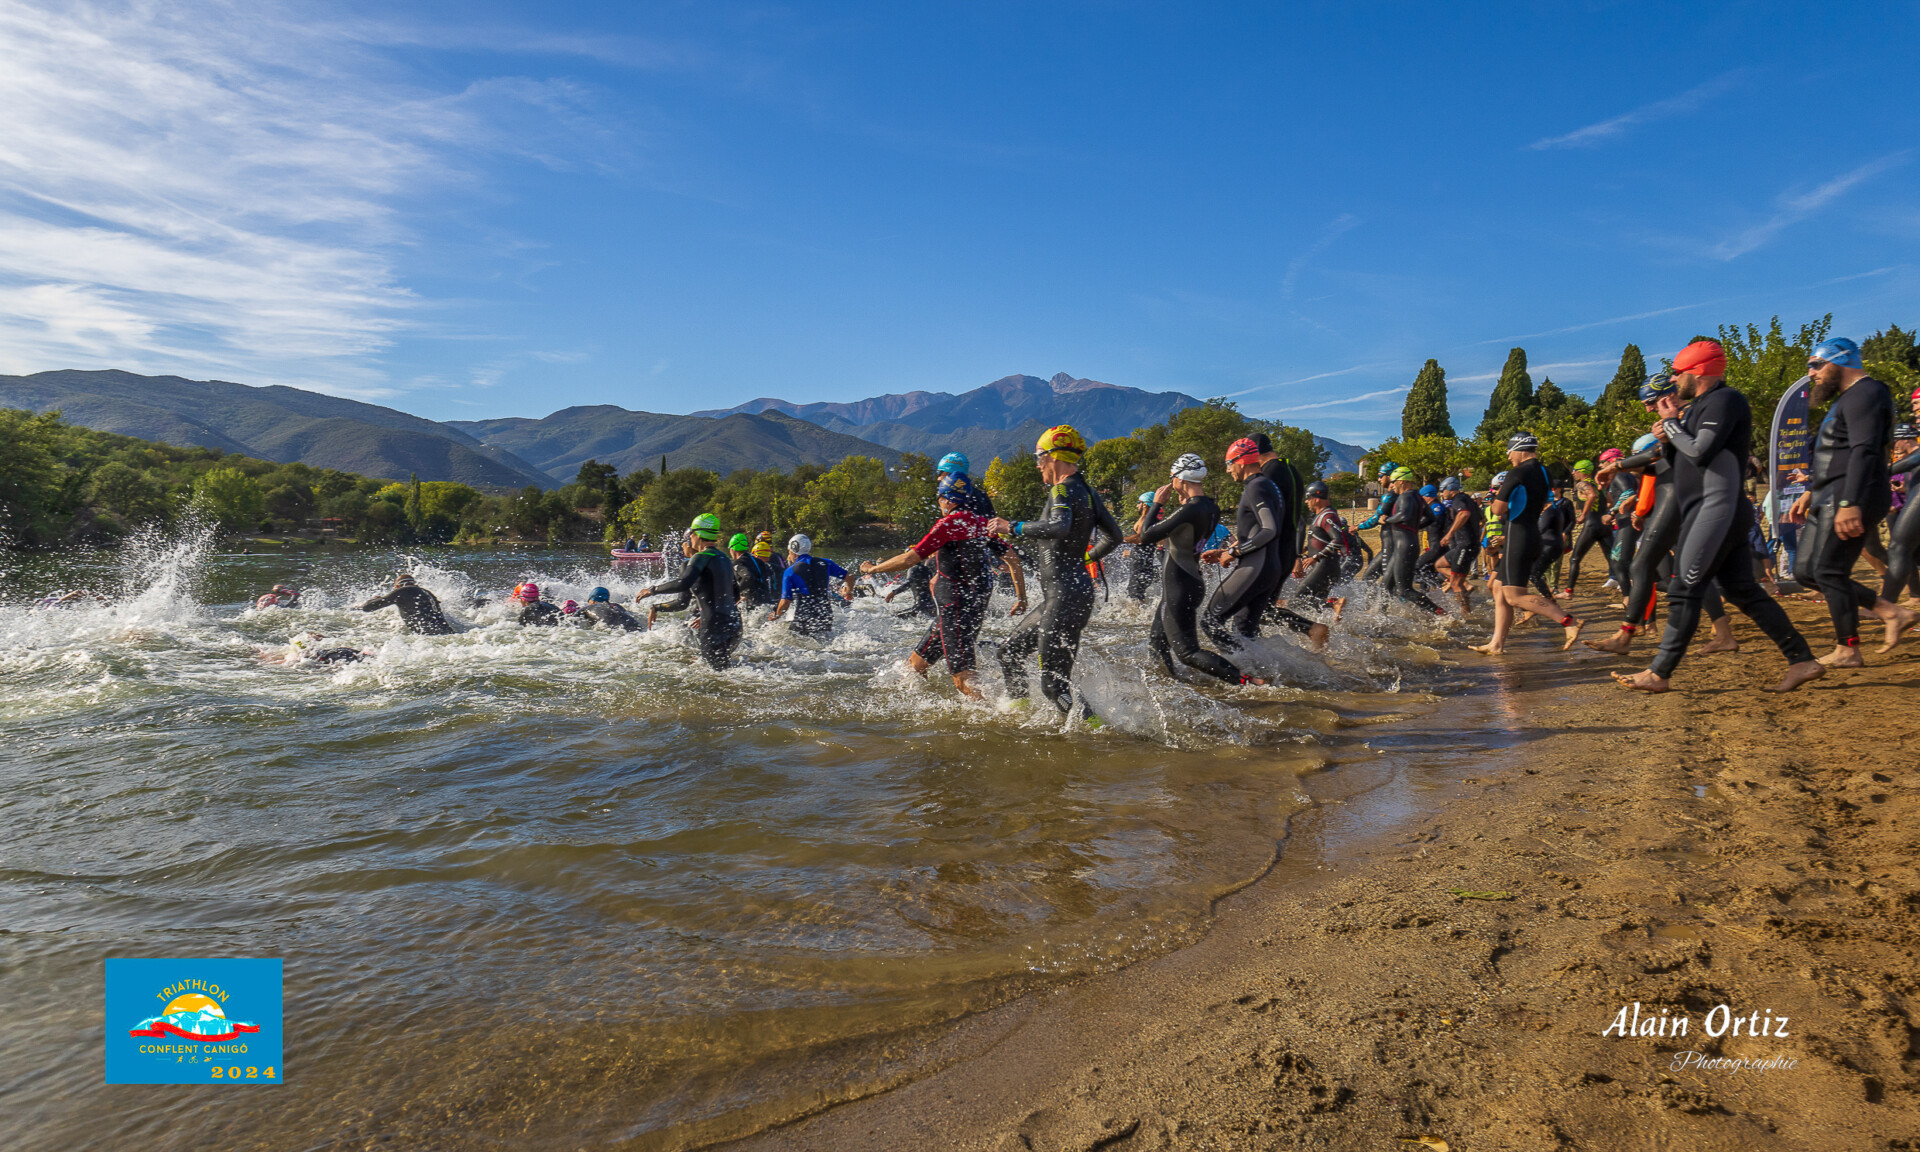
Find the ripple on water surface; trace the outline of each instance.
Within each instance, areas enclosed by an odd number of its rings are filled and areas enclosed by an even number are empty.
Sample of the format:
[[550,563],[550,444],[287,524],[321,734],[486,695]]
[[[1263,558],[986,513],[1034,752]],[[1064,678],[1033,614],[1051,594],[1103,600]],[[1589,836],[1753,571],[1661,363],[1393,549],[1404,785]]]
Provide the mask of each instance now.
[[[1433,662],[1434,625],[1387,611],[1318,659],[1286,639],[1263,641],[1247,660],[1290,686],[1241,691],[1175,682],[1148,664],[1143,606],[1104,603],[1089,631],[1078,679],[1108,729],[1065,728],[1050,711],[972,705],[901,663],[924,624],[862,599],[824,646],[756,621],[730,671],[702,665],[678,621],[645,635],[516,627],[498,606],[469,604],[532,577],[564,599],[604,584],[624,599],[642,580],[583,553],[216,555],[205,538],[10,563],[16,585],[99,587],[108,603],[62,611],[0,605],[0,804],[11,834],[0,852],[6,985],[15,1027],[3,1080],[34,1141],[53,1148],[88,1138],[153,1146],[313,1147],[385,1133],[415,1145],[443,1140],[523,1146],[673,1145],[753,1123],[883,1074],[881,1050],[843,1042],[938,1022],[1056,975],[1104,969],[1194,938],[1213,899],[1263,871],[1299,795],[1293,779],[1325,762],[1319,739]],[[105,956],[274,955],[287,961],[288,1085],[273,1092],[203,1096],[164,1088],[117,1088],[111,1112],[95,1108],[100,960]],[[405,564],[444,600],[465,629],[447,638],[400,635],[393,614],[351,611]],[[280,661],[297,632],[373,653],[339,669]],[[311,589],[300,610],[252,610],[249,594],[280,579]]]

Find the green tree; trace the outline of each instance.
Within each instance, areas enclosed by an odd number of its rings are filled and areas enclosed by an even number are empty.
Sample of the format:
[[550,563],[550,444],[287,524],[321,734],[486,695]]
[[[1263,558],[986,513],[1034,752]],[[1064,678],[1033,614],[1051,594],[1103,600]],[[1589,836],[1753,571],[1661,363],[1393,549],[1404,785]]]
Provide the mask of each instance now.
[[258,525],[265,511],[265,496],[258,481],[237,467],[222,466],[208,470],[194,482],[192,489],[194,503],[230,531],[252,530]]
[[706,508],[718,484],[718,476],[706,469],[690,467],[671,471],[651,483],[640,498],[641,510],[639,521],[642,530],[656,536],[669,532],[685,530],[693,518]]
[[1902,365],[1909,370],[1920,372],[1920,344],[1916,344],[1916,332],[1903,330],[1896,323],[1860,342],[1863,360]]
[[1451,438],[1455,435],[1450,419],[1444,369],[1431,357],[1418,373],[1403,405],[1401,438],[1410,440],[1419,437],[1438,435]]
[[908,452],[903,454],[894,471],[894,488],[889,519],[897,531],[907,540],[918,540],[939,516],[936,494],[936,477],[934,460],[920,453]]
[[312,516],[316,504],[312,488],[292,483],[280,483],[265,492],[265,512],[274,519],[297,523]]
[[166,497],[166,486],[147,471],[136,468],[115,459],[94,470],[88,484],[87,493],[90,501],[117,516],[128,525],[168,518],[171,509]]
[[1535,393],[1533,403],[1527,417],[1527,423],[1536,423],[1546,420],[1555,420],[1584,416],[1591,410],[1591,406],[1584,398],[1566,393],[1548,377],[1544,379]]
[[[1146,445],[1133,435],[1098,441],[1091,445],[1083,461],[1083,470],[1089,484],[1101,493],[1113,507],[1123,509],[1128,505],[1127,493],[1135,484],[1135,479],[1146,452]],[[1152,480],[1152,485],[1157,487],[1163,480]],[[1142,478],[1141,487],[1146,487],[1148,478]]]
[[1767,331],[1763,333],[1756,324],[1720,326],[1717,337],[1728,355],[1726,383],[1747,395],[1757,428],[1767,429],[1775,406],[1788,387],[1806,373],[1805,362],[1812,349],[1829,335],[1832,318],[1830,313],[1820,319],[1801,325],[1794,337],[1789,341],[1778,316],[1772,317]]
[[1038,513],[1046,495],[1044,482],[1032,457],[1024,453],[1014,456],[1010,462],[996,456],[988,466],[983,481],[999,515],[1010,520],[1029,519]]
[[1534,400],[1532,381],[1527,369],[1527,357],[1524,348],[1515,347],[1511,349],[1477,431],[1478,438],[1491,442],[1503,441],[1523,426],[1533,408]]
[[1636,417],[1644,414],[1639,398],[1639,390],[1644,384],[1648,374],[1642,350],[1635,344],[1629,343],[1624,348],[1616,371],[1596,406],[1602,416],[1610,420],[1630,412]]
[[801,523],[816,538],[830,542],[844,537],[853,529],[870,519],[872,509],[889,505],[890,487],[884,463],[875,457],[857,455],[847,457],[806,485],[806,502],[800,513]]
[[1362,481],[1355,472],[1337,472],[1325,477],[1325,481],[1328,485],[1330,498],[1336,506],[1349,506],[1357,499],[1362,487]]
[[61,459],[65,439],[63,422],[58,412],[36,414],[16,409],[0,409],[0,497],[0,526],[11,541],[27,547],[44,546],[55,542],[63,531],[68,513],[69,472]]
[[1328,450],[1321,446],[1310,431],[1269,421],[1256,421],[1269,435],[1277,454],[1287,459],[1306,480],[1310,481],[1322,476],[1330,456]]
[[425,526],[426,515],[421,498],[421,483],[416,472],[411,474],[403,507],[410,527],[415,534],[421,533]]

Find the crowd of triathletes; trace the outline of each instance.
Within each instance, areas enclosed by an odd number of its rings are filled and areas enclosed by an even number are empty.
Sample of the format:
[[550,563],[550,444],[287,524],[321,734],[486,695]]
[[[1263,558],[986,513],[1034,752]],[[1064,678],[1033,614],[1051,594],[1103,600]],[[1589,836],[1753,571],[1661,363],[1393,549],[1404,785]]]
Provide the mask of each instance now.
[[[1886,651],[1920,618],[1896,602],[1908,584],[1919,594],[1920,514],[1896,519],[1888,545],[1879,545],[1880,523],[1904,501],[1900,476],[1920,466],[1914,428],[1895,424],[1889,389],[1865,373],[1854,342],[1838,337],[1816,348],[1808,364],[1814,405],[1831,403],[1791,506],[1762,518],[1748,488],[1757,475],[1750,410],[1742,393],[1725,385],[1726,352],[1710,339],[1691,343],[1640,389],[1652,428],[1635,442],[1573,463],[1569,479],[1551,477],[1534,436],[1522,431],[1507,442],[1509,467],[1476,493],[1452,475],[1431,484],[1390,460],[1377,467],[1384,494],[1358,530],[1379,527],[1381,547],[1372,550],[1336,509],[1324,481],[1308,483],[1263,433],[1227,444],[1223,464],[1242,492],[1229,518],[1204,489],[1210,465],[1194,452],[1180,456],[1159,488],[1141,494],[1125,527],[1079,472],[1088,443],[1071,425],[1047,429],[1034,448],[1048,497],[1032,520],[1003,519],[959,452],[939,461],[936,495],[941,516],[921,540],[894,558],[847,568],[815,553],[807,535],[793,535],[779,551],[772,533],[724,535],[713,513],[696,516],[680,540],[678,573],[636,591],[631,609],[597,586],[585,603],[549,601],[535,582],[518,584],[509,597],[518,623],[650,630],[661,612],[686,612],[703,657],[717,669],[727,666],[753,613],[820,641],[833,634],[836,601],[853,601],[862,579],[904,573],[885,598],[908,592],[929,626],[908,660],[921,675],[943,663],[959,691],[975,700],[978,638],[997,585],[1010,590],[1019,625],[995,650],[1010,701],[1025,702],[1036,659],[1041,694],[1064,714],[1085,706],[1071,687],[1075,654],[1110,570],[1123,595],[1145,601],[1158,581],[1149,645],[1171,676],[1179,665],[1233,684],[1263,684],[1229,659],[1270,625],[1298,633],[1319,650],[1348,603],[1335,589],[1369,580],[1422,613],[1466,616],[1481,580],[1494,606],[1493,634],[1476,652],[1502,654],[1513,626],[1535,616],[1557,623],[1571,648],[1587,623],[1563,608],[1597,546],[1622,615],[1616,634],[1588,647],[1625,656],[1666,593],[1666,629],[1647,671],[1615,678],[1633,689],[1665,691],[1705,612],[1714,624],[1705,652],[1737,649],[1724,604],[1736,606],[1778,645],[1789,666],[1774,690],[1789,690],[1835,666],[1857,666],[1859,614],[1872,613],[1887,626]],[[1786,548],[1795,579],[1827,602],[1836,630],[1835,652],[1818,660],[1775,599],[1773,555],[1763,521]],[[394,606],[410,632],[455,631],[434,594],[403,574],[390,592],[358,606],[367,612]],[[1863,550],[1880,553],[1886,583],[1876,592],[1852,578]],[[1023,551],[1038,570],[1040,601],[1030,611]],[[297,592],[278,585],[259,605],[297,603]],[[356,659],[355,649],[302,654],[325,660]],[[1207,566],[1225,570],[1210,587]]]

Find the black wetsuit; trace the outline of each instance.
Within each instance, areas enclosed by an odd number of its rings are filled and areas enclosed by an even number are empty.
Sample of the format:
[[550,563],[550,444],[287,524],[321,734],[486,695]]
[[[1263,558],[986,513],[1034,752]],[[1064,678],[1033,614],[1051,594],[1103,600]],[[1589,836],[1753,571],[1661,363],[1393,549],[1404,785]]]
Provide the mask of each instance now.
[[742,623],[737,609],[732,566],[714,545],[710,545],[690,559],[677,578],[653,585],[649,590],[650,595],[668,594],[687,597],[699,607],[698,631],[703,658],[715,669],[725,668],[742,635]]
[[1235,543],[1231,551],[1238,563],[1217,585],[1205,607],[1202,618],[1202,630],[1221,648],[1237,647],[1242,639],[1255,638],[1277,582],[1271,568],[1277,558],[1276,544],[1285,521],[1279,491],[1265,474],[1257,471],[1246,480],[1236,512]]
[[959,510],[938,520],[914,549],[924,562],[915,568],[935,567],[938,577],[932,589],[936,617],[915,652],[930,665],[944,658],[951,674],[956,675],[975,669],[977,636],[984,622],[993,590],[994,566],[1007,551],[1007,544],[987,534],[985,517]]
[[[1380,576],[1391,560],[1391,549],[1395,540],[1394,534],[1382,527],[1380,551],[1365,565],[1360,574],[1360,580],[1374,580]],[[1391,513],[1396,497],[1395,493],[1388,491],[1382,495],[1371,520],[1374,525],[1382,525]]]
[[895,611],[894,615],[902,617],[916,615],[937,617],[937,606],[931,587],[934,565],[923,561],[909,568],[904,578],[906,589],[912,596],[912,605]]
[[517,616],[517,623],[526,626],[556,626],[561,622],[562,613],[558,606],[546,601],[537,600],[524,604]]
[[[1479,554],[1485,519],[1484,511],[1473,497],[1464,491],[1456,491],[1450,496],[1447,531],[1452,531],[1453,538],[1445,553],[1448,564],[1453,572],[1466,579],[1471,579],[1475,562]],[[1452,526],[1462,512],[1468,513],[1467,521],[1457,527]]]
[[[1151,543],[1144,542],[1129,546],[1127,561],[1130,566],[1126,586],[1126,596],[1135,601],[1141,601],[1146,598],[1160,569],[1157,559],[1156,546]],[[1147,519],[1142,532],[1156,524],[1164,513],[1157,503],[1143,506],[1147,513]]]
[[749,608],[771,605],[777,602],[777,588],[773,585],[774,576],[771,564],[746,552],[732,560],[736,598]]
[[[1794,576],[1799,582],[1817,587],[1825,597],[1839,645],[1852,646],[1858,643],[1859,612],[1873,609],[1878,594],[1853,578],[1853,570],[1866,543],[1878,540],[1880,524],[1890,508],[1891,492],[1886,457],[1893,421],[1892,397],[1884,384],[1870,376],[1860,378],[1836,397],[1815,436],[1808,517],[1799,541]],[[1834,529],[1834,521],[1841,508],[1858,508],[1865,532],[1850,539],[1842,539]]]
[[612,630],[635,631],[643,630],[643,625],[634,615],[623,606],[606,601],[593,601],[581,607],[581,615],[598,625]]
[[1531,583],[1540,594],[1550,599],[1555,598],[1549,579],[1553,567],[1564,553],[1567,518],[1563,502],[1556,497],[1550,496],[1547,505],[1538,518],[1536,524],[1541,543],[1540,552],[1530,576]]
[[415,585],[402,585],[381,596],[371,599],[360,606],[360,611],[374,611],[390,606],[398,608],[405,631],[423,634],[450,634],[456,630],[446,618],[438,600],[429,590]]
[[1889,466],[1889,476],[1903,480],[1907,501],[1893,517],[1889,531],[1888,567],[1880,593],[1881,598],[1896,602],[1904,592],[1909,591],[1920,597],[1920,482],[1920,451],[1915,451]]
[[[1625,623],[1637,629],[1651,621],[1659,588],[1670,588],[1674,572],[1673,553],[1681,528],[1680,502],[1675,490],[1674,449],[1664,442],[1622,462],[1628,467],[1646,467],[1652,471],[1655,481],[1652,505],[1637,533],[1625,588],[1626,594]],[[1709,618],[1717,621],[1726,615],[1717,585],[1710,582],[1702,594],[1702,603]]]
[[1353,539],[1344,521],[1333,508],[1329,507],[1314,515],[1306,538],[1306,547],[1311,560],[1301,584],[1302,591],[1313,600],[1325,603],[1335,581],[1351,578],[1359,568],[1358,558],[1351,546]]
[[1505,503],[1504,525],[1506,538],[1498,577],[1501,584],[1523,589],[1531,582],[1544,546],[1539,520],[1552,498],[1549,483],[1543,465],[1535,458],[1512,466],[1495,498]]
[[1165,555],[1161,575],[1161,597],[1150,631],[1150,646],[1170,674],[1174,675],[1174,661],[1234,684],[1242,682],[1242,673],[1227,660],[1200,646],[1197,629],[1198,614],[1206,595],[1205,579],[1198,556],[1219,523],[1218,504],[1210,497],[1203,495],[1186,500],[1172,513],[1158,517],[1142,534],[1142,548],[1165,541]]
[[[1616,474],[1608,483],[1604,497],[1609,514],[1613,515],[1615,545],[1610,554],[1610,571],[1622,598],[1630,595],[1632,562],[1638,547],[1639,530],[1632,525],[1631,510],[1638,501],[1638,479],[1625,471]],[[1620,510],[1625,500],[1625,511]]]
[[[1038,518],[1016,524],[1016,535],[1043,543],[1039,558],[1042,603],[1025,615],[998,653],[1009,697],[1023,698],[1029,695],[1025,664],[1038,651],[1042,692],[1063,714],[1072,711],[1071,674],[1081,636],[1095,606],[1094,583],[1085,566],[1089,560],[1099,560],[1116,546],[1123,535],[1115,519],[1081,474],[1077,473],[1052,487]],[[1096,528],[1107,538],[1089,551],[1089,541]]]
[[1261,471],[1275,486],[1279,493],[1283,514],[1277,559],[1280,583],[1275,586],[1276,599],[1286,579],[1291,576],[1303,544],[1304,483],[1298,471],[1286,458],[1276,455],[1274,459],[1261,464]]
[[1607,507],[1605,494],[1589,480],[1580,484],[1581,510],[1575,513],[1579,518],[1578,530],[1568,557],[1565,587],[1570,593],[1576,586],[1581,564],[1587,553],[1597,544],[1601,547],[1604,555],[1610,560],[1614,545],[1614,532],[1603,522]]
[[1662,421],[1673,451],[1674,493],[1681,522],[1675,553],[1675,569],[1666,628],[1650,671],[1664,678],[1671,677],[1696,632],[1708,584],[1717,581],[1725,598],[1746,613],[1776,644],[1791,664],[1813,659],[1810,648],[1778,604],[1756,584],[1747,545],[1755,511],[1744,493],[1743,476],[1752,441],[1751,411],[1744,394],[1720,384],[1693,401],[1681,418]]
[[1386,588],[1395,596],[1437,615],[1441,610],[1415,586],[1415,575],[1420,555],[1420,534],[1434,519],[1431,508],[1418,492],[1408,492],[1397,495],[1392,512],[1382,521],[1383,531],[1392,533],[1393,543],[1390,548],[1383,547],[1392,557],[1386,567]]

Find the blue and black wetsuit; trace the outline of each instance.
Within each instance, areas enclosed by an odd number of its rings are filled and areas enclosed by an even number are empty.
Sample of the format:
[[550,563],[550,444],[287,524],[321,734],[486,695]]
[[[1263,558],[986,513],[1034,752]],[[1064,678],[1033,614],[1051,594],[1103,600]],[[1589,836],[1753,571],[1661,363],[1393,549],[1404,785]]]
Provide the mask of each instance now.
[[792,631],[824,641],[832,634],[833,614],[831,583],[837,579],[844,580],[848,572],[832,560],[809,555],[799,557],[788,568],[783,578],[780,598],[792,602],[793,619],[790,626]]
[[1544,546],[1539,520],[1550,500],[1550,487],[1543,465],[1534,457],[1508,469],[1506,478],[1495,498],[1505,503],[1505,543],[1498,574],[1500,584],[1524,589],[1532,580]]

